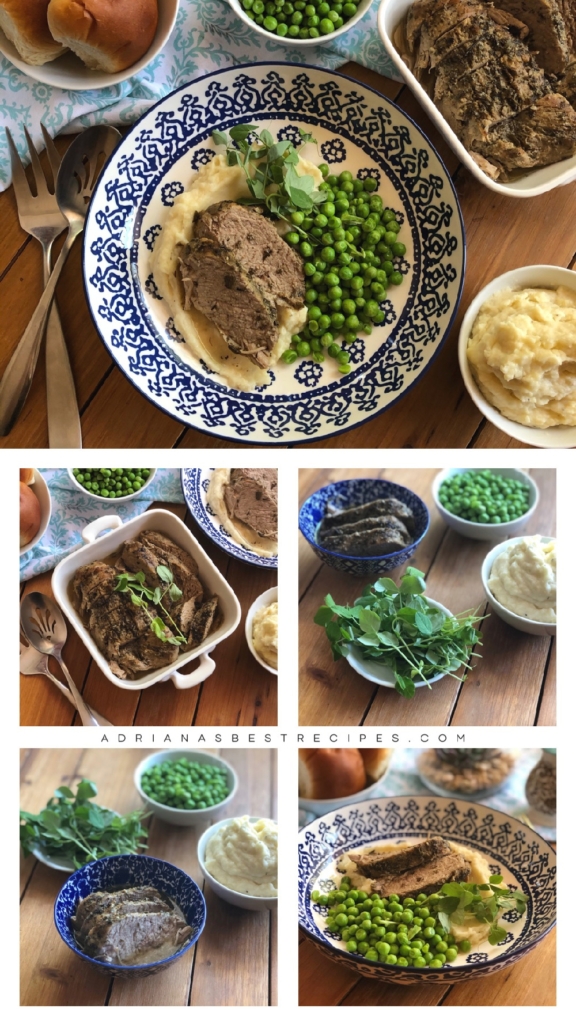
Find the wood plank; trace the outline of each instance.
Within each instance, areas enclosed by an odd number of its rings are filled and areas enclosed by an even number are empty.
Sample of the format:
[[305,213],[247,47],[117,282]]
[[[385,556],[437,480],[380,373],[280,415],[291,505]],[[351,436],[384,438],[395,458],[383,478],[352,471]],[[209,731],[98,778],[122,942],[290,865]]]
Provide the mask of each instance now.
[[312,941],[307,940],[299,946],[299,1006],[326,1006],[339,1005],[342,1001],[354,988],[359,982],[361,976],[338,963],[321,953]]
[[557,724],[556,711],[556,657],[557,647],[555,639],[551,644],[550,655],[543,686],[536,724],[539,726],[554,726]]
[[556,1006],[556,933],[555,929],[537,947],[511,968],[499,972],[485,979],[480,979],[476,982],[472,981],[454,986],[443,1003],[444,1007],[457,1006]]
[[398,1006],[402,1007],[415,1006],[433,1007],[439,1005],[444,995],[451,990],[449,985],[428,984],[410,985],[395,985],[366,979],[362,979],[352,992],[339,1004],[345,1006]]

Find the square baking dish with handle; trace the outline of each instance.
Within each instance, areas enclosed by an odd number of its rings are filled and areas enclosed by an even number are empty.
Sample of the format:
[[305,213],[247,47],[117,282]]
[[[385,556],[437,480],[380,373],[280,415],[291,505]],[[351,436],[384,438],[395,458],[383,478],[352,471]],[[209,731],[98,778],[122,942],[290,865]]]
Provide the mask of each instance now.
[[[210,654],[218,644],[229,636],[238,626],[241,616],[240,604],[232,589],[190,531],[176,515],[166,510],[150,510],[124,524],[118,515],[101,516],[82,531],[84,545],[64,558],[54,570],[52,581],[54,597],[104,675],[118,687],[131,690],[147,688],[155,683],[170,680],[180,689],[190,688],[204,681],[214,672],[216,665]],[[218,628],[198,647],[179,656],[173,664],[142,676],[135,680],[124,680],[115,675],[86,628],[74,607],[69,595],[71,580],[78,569],[94,561],[108,557],[119,549],[124,542],[134,539],[145,530],[156,530],[164,534],[195,558],[198,565],[200,579],[206,591],[218,596],[222,620]],[[192,673],[184,674],[179,669],[198,657],[201,663]]]
[[567,184],[576,179],[576,155],[568,159],[526,173],[512,182],[502,183],[495,181],[481,169],[470,155],[417,79],[403,60],[393,41],[396,30],[406,15],[415,0],[381,0],[378,16],[378,30],[385,48],[398,71],[417,99],[431,120],[442,134],[459,159],[476,179],[493,191],[515,198],[527,198],[539,195],[559,186]]

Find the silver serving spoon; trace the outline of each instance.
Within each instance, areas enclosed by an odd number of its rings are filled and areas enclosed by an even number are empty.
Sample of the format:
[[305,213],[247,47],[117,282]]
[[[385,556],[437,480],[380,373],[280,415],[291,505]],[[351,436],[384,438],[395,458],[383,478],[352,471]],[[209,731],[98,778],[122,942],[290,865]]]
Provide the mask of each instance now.
[[97,726],[98,722],[85,703],[74,682],[62,658],[62,649],[67,637],[67,627],[63,616],[55,602],[42,593],[34,592],[24,598],[21,605],[21,623],[24,634],[33,647],[42,653],[55,658],[63,670],[83,725],[88,726]]
[[[24,675],[33,676],[43,675],[50,679],[71,704],[76,708],[74,699],[70,691],[49,669],[48,656],[40,652],[32,646],[27,646],[20,642],[20,673]],[[112,726],[110,722],[87,704],[89,710],[100,726]]]
[[88,129],[74,139],[62,160],[56,183],[56,195],[60,209],[69,223],[68,234],[40,301],[5,371],[0,384],[0,436],[6,436],[14,425],[26,400],[32,381],[57,282],[69,252],[76,238],[83,231],[89,203],[103,162],[101,158],[108,158],[115,148],[121,137],[119,132],[111,126],[96,126]]

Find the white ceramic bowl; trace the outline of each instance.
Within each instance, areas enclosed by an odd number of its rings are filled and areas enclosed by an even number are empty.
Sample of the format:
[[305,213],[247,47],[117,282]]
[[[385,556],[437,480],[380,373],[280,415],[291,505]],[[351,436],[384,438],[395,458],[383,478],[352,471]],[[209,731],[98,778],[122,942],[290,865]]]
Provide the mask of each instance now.
[[560,267],[544,265],[535,265],[515,269],[507,272],[490,282],[475,298],[468,308],[461,324],[458,349],[460,370],[466,387],[470,396],[482,414],[499,429],[514,439],[535,447],[550,448],[570,448],[576,446],[576,426],[562,426],[546,428],[529,427],[511,420],[502,414],[485,398],[474,380],[467,357],[468,340],[480,308],[489,297],[505,288],[516,290],[527,288],[556,288],[560,286],[576,291],[576,272]]
[[516,519],[503,524],[479,523],[468,521],[448,511],[441,503],[438,496],[441,484],[450,477],[468,471],[464,469],[454,468],[441,471],[434,479],[432,486],[432,493],[435,504],[441,517],[451,529],[467,538],[492,542],[502,540],[511,534],[516,533],[525,526],[532,515],[539,501],[539,490],[534,480],[520,469],[510,468],[495,468],[490,471],[503,477],[520,480],[529,485],[530,491],[529,499],[530,505],[528,511]]
[[[205,680],[216,668],[215,662],[209,655],[218,643],[230,635],[239,624],[241,615],[240,605],[232,589],[193,535],[177,516],[165,510],[148,510],[124,524],[118,515],[101,516],[82,530],[83,546],[64,558],[55,568],[51,583],[55,598],[105,677],[118,687],[131,690],[144,689],[158,682],[170,679],[178,689],[187,689]],[[115,675],[86,628],[70,599],[69,589],[72,578],[77,569],[114,553],[126,541],[133,539],[145,530],[157,530],[164,533],[193,556],[198,564],[200,577],[207,591],[218,595],[222,617],[220,625],[198,648],[180,655],[172,665],[154,671],[134,680],[121,679]],[[199,667],[189,675],[179,671],[185,664],[197,658],[201,659]]]
[[285,46],[291,49],[304,47],[328,45],[336,38],[344,34],[361,20],[371,6],[373,0],[359,0],[357,13],[338,29],[326,35],[309,39],[300,39],[287,36],[283,37],[277,35],[256,24],[254,20],[248,17],[241,4],[240,0],[227,0],[230,6],[241,20],[250,28],[258,34],[280,46]]
[[31,550],[40,540],[46,531],[50,520],[51,512],[51,499],[49,489],[44,479],[37,469],[34,469],[35,480],[33,484],[29,485],[39,501],[41,513],[41,517],[39,529],[34,538],[27,544],[20,548],[20,556]]
[[[349,649],[346,659],[351,667],[361,676],[371,682],[387,688],[395,689],[395,680],[393,670],[387,666],[373,661],[364,661],[359,656]],[[443,678],[445,674],[440,672],[426,681],[415,682],[415,689],[431,685]],[[452,616],[452,612],[440,603],[427,597],[429,604],[444,611],[447,615]]]
[[378,16],[378,30],[385,48],[400,74],[434,124],[444,137],[459,159],[476,179],[493,191],[516,198],[527,198],[539,195],[561,185],[567,184],[576,178],[576,155],[568,159],[528,172],[512,182],[501,183],[495,181],[481,169],[468,152],[419,82],[405,63],[394,45],[393,38],[396,29],[415,0],[381,0]]
[[[186,750],[165,750],[149,756],[140,762],[135,770],[134,781],[137,790],[147,809],[153,812],[154,816],[173,825],[188,827],[205,827],[207,822],[219,816],[225,806],[229,804],[236,794],[238,787],[238,777],[234,769],[225,760],[201,750],[184,749]],[[183,757],[195,762],[212,765],[225,768],[227,772],[227,781],[231,791],[224,800],[211,807],[188,810],[176,808],[157,802],[148,796],[141,787],[141,775],[149,768],[166,760],[175,761]]]
[[389,769],[393,753],[391,750],[384,771],[378,780],[366,788],[344,797],[318,800],[319,799],[307,799],[299,796],[299,808],[309,812],[318,817],[336,810],[341,807],[364,800],[366,800],[376,794],[385,776]]
[[[556,624],[545,623],[525,618],[516,614],[503,606],[495,597],[490,589],[488,582],[493,564],[496,558],[509,546],[517,543],[524,538],[518,537],[504,541],[496,546],[486,555],[481,568],[481,577],[486,596],[492,609],[504,622],[520,631],[534,635],[556,635]],[[542,537],[542,542],[547,542],[554,538]]]
[[42,65],[31,65],[24,62],[15,47],[0,29],[0,52],[14,65],[32,79],[60,89],[77,91],[102,88],[117,85],[136,74],[161,52],[171,33],[177,16],[179,0],[158,0],[159,15],[156,33],[149,49],[139,60],[125,70],[115,73],[106,73],[90,69],[70,50],[55,60]]
[[[214,878],[207,869],[205,863],[205,855],[207,844],[215,833],[222,827],[235,820],[234,818],[229,818],[214,824],[205,831],[199,839],[197,852],[200,869],[211,889],[223,900],[244,910],[257,911],[271,910],[277,908],[277,897],[252,896],[238,892],[226,886]],[[261,819],[256,816],[250,816],[249,821],[254,823]]]
[[155,476],[157,471],[156,469],[150,469],[148,478],[141,488],[129,495],[118,498],[101,497],[100,495],[96,495],[89,491],[76,480],[71,468],[68,468],[68,475],[75,488],[88,497],[92,498],[96,501],[111,504],[125,504],[134,498],[140,496],[147,488],[151,483]]
[[262,607],[267,607],[278,600],[278,587],[273,587],[262,593],[253,603],[249,609],[246,617],[245,626],[245,632],[247,644],[252,655],[261,666],[274,675],[278,676],[278,670],[269,665],[256,651],[254,646],[252,633],[253,629],[253,621],[255,613]]

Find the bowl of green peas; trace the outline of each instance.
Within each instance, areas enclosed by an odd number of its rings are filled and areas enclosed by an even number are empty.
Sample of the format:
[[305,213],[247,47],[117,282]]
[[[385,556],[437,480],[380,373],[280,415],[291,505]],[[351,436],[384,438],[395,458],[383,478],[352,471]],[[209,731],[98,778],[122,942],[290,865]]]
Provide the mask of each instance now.
[[273,40],[278,44],[284,43],[291,47],[316,46],[331,42],[336,37],[344,33],[359,22],[371,6],[372,0],[310,0],[228,0],[230,6],[242,21],[261,35]]
[[77,489],[92,496],[99,501],[111,504],[124,503],[132,498],[140,495],[151,483],[156,473],[156,469],[146,468],[123,469],[119,468],[78,468],[67,470],[71,481]]
[[238,787],[238,776],[230,764],[218,756],[199,750],[166,750],[148,756],[137,766],[134,777],[135,786],[148,809],[158,818],[171,824],[186,827],[206,826],[208,821],[220,818],[223,810],[233,799]]
[[440,516],[451,529],[468,538],[495,543],[523,529],[533,514],[539,502],[539,489],[534,479],[524,471],[514,468],[480,469],[453,468],[441,471],[435,478],[432,485],[432,495]]

